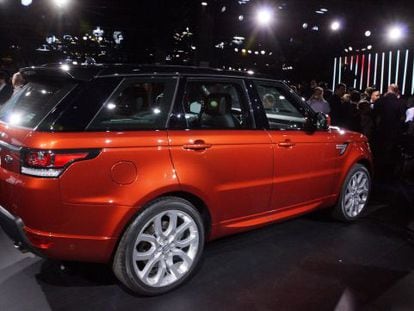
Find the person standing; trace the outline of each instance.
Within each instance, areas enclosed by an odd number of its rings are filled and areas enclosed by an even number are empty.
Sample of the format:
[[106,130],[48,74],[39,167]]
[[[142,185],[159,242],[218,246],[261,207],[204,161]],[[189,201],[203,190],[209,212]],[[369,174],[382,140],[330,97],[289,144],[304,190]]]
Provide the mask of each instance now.
[[399,152],[397,146],[403,131],[403,123],[405,115],[405,105],[399,96],[399,87],[395,84],[391,84],[388,88],[387,93],[381,98],[375,102],[374,107],[375,132],[374,145],[374,160],[376,163],[379,177],[392,178],[394,169],[399,157]]
[[330,109],[329,104],[324,98],[324,92],[323,88],[319,87],[315,87],[313,94],[307,102],[310,107],[316,112],[321,112],[325,114],[329,114],[330,113]]
[[375,103],[380,97],[380,93],[377,89],[371,88],[367,88],[364,94],[366,95],[359,103],[360,121],[361,131],[368,139],[372,144],[374,135],[375,128],[375,124],[373,114],[373,108]]
[[0,106],[4,104],[11,96],[13,94],[13,90],[12,86],[8,83],[8,75],[4,72],[0,71]]
[[13,95],[19,92],[23,88],[25,84],[25,80],[23,76],[20,72],[18,72],[14,74],[12,78],[13,91]]
[[343,108],[342,99],[346,92],[346,85],[342,83],[341,83],[337,85],[336,86],[334,92],[334,93],[329,100],[330,110],[330,114],[332,122],[332,125],[343,127],[346,125],[346,116],[344,112],[345,109]]

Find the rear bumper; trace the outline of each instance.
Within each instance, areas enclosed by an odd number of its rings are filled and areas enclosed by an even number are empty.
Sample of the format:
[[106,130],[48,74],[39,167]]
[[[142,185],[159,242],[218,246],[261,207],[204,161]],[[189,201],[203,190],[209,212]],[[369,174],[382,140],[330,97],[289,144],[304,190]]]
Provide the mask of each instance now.
[[0,207],[0,226],[4,231],[10,238],[10,239],[14,241],[17,246],[21,249],[29,251],[39,256],[43,256],[43,254],[33,247],[26,235],[24,229],[24,224],[21,218],[14,216],[1,206]]
[[28,251],[41,257],[45,257],[60,260],[76,261],[97,262],[105,263],[111,260],[112,252],[116,244],[117,239],[105,237],[70,235],[59,234],[51,232],[45,232],[32,229],[25,226],[22,219],[13,215],[0,205],[0,226],[9,237],[13,240],[20,250],[24,251]]

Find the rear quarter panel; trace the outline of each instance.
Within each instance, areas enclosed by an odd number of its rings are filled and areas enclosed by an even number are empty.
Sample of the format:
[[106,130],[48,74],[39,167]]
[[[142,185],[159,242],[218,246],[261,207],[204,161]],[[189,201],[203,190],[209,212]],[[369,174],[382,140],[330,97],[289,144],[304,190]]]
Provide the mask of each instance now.
[[[144,204],[161,194],[166,192],[179,190],[176,176],[170,159],[167,136],[165,131],[93,133],[69,133],[49,134],[36,133],[30,137],[25,144],[33,148],[48,149],[85,149],[94,148],[101,149],[101,153],[94,159],[74,163],[59,177],[59,185],[61,200],[61,204],[50,208],[59,210],[60,216],[60,231],[71,234],[114,237],[118,236],[124,227]],[[114,167],[119,164],[124,168],[114,172]]]

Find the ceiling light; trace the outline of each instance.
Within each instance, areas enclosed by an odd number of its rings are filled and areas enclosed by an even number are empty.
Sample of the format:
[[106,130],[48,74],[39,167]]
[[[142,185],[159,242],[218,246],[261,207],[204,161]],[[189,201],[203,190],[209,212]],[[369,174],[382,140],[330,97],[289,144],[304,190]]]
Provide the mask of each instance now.
[[32,4],[32,0],[21,0],[21,4],[24,6],[30,6]]
[[333,21],[331,24],[330,28],[332,29],[330,30],[337,31],[341,28],[341,25],[339,21]]
[[263,7],[258,10],[256,14],[256,19],[257,23],[261,26],[266,26],[270,25],[273,21],[273,14],[274,16],[273,10],[267,7]]
[[401,26],[396,25],[389,28],[388,31],[387,35],[390,41],[397,41],[401,39],[404,35],[404,30],[402,26]]

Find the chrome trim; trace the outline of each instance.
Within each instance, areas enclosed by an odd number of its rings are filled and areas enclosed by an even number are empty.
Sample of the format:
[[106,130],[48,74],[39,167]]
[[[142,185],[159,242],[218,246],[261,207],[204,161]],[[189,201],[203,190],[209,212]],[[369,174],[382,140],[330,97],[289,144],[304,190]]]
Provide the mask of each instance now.
[[0,147],[3,147],[12,151],[19,152],[21,151],[22,147],[18,147],[5,142],[0,140]]
[[349,143],[345,143],[343,144],[338,144],[336,145],[336,149],[339,150],[339,154],[342,155],[346,152],[347,148],[349,145]]

